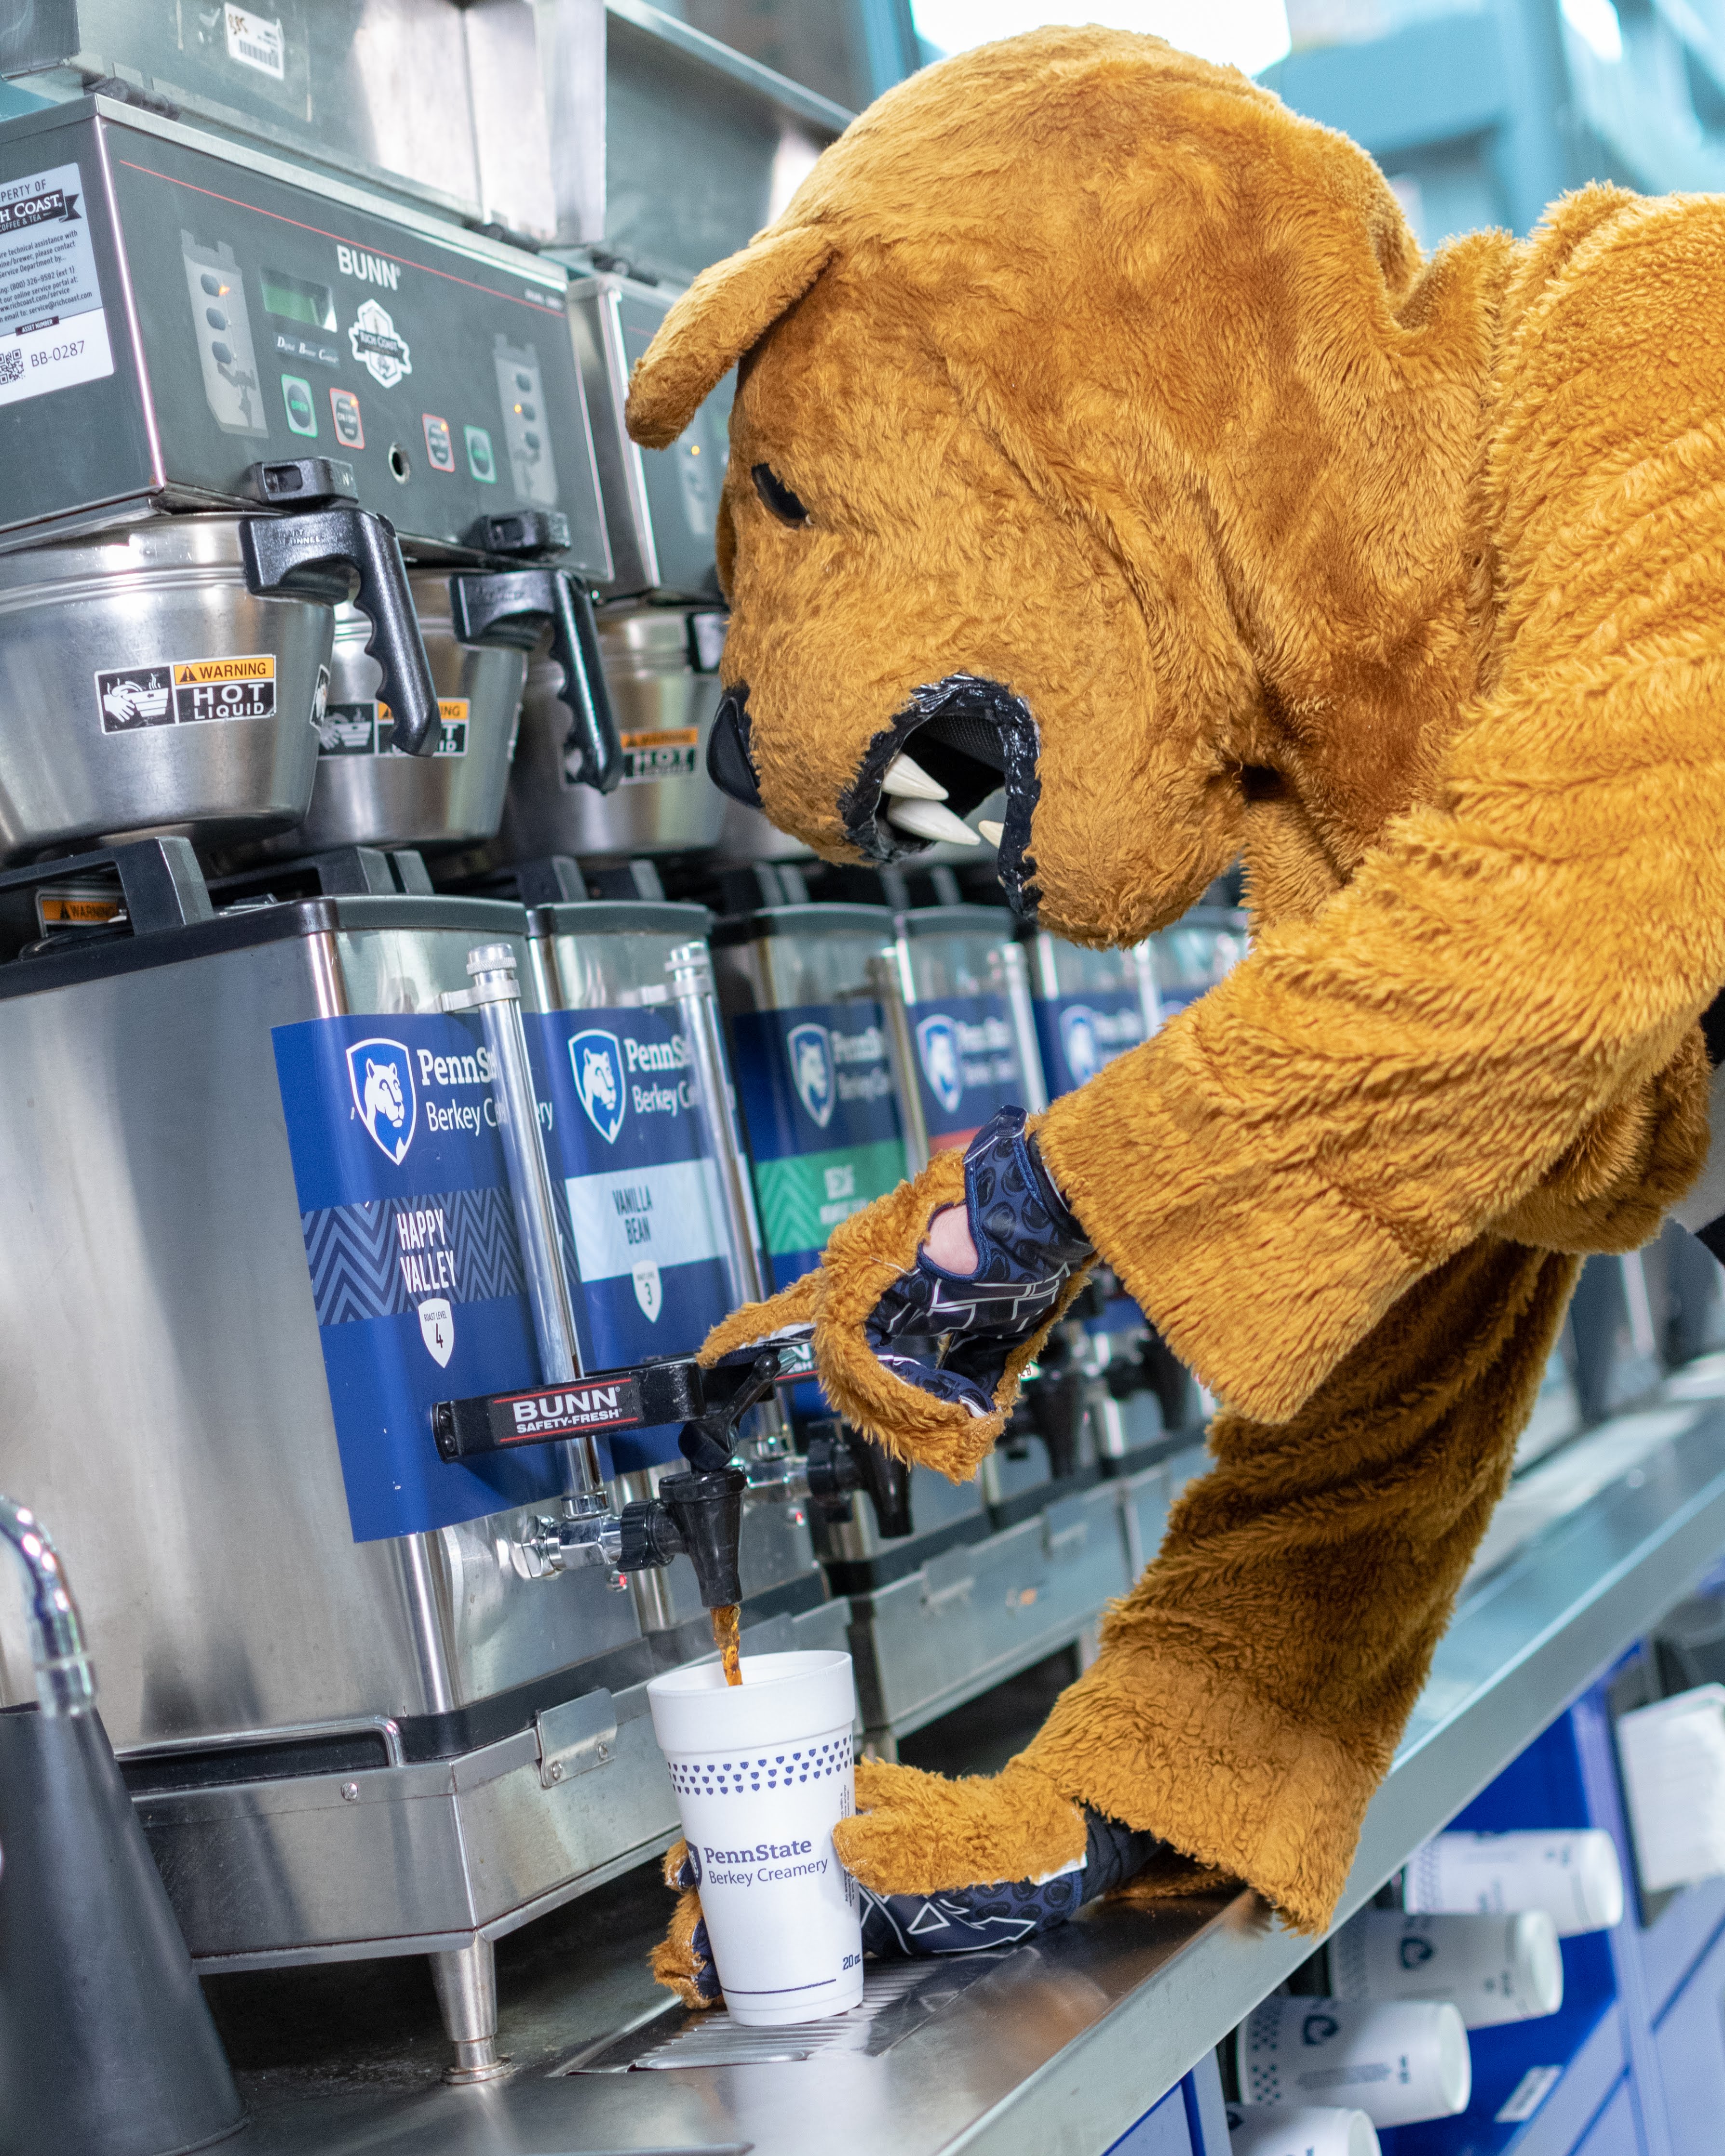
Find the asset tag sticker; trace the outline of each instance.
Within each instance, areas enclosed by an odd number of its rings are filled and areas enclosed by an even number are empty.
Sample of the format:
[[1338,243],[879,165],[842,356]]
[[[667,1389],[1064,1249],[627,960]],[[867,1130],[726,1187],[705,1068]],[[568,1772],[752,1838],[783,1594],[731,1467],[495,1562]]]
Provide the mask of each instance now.
[[1531,2118],[1562,2076],[1562,2069],[1555,2066],[1536,2066],[1528,2069],[1494,2117],[1494,2123],[1519,2123]]
[[275,657],[266,654],[213,660],[162,661],[150,666],[97,670],[95,681],[102,732],[110,734],[127,733],[151,726],[217,721],[272,718],[276,715]]
[[652,783],[675,778],[691,777],[696,773],[698,730],[693,727],[624,732],[619,737],[624,752],[620,784]]
[[0,406],[112,375],[114,362],[85,206],[80,167],[72,162],[0,186]]
[[230,6],[224,9],[226,45],[230,59],[263,73],[277,81],[285,81],[285,42],[281,21],[264,18],[256,13]]

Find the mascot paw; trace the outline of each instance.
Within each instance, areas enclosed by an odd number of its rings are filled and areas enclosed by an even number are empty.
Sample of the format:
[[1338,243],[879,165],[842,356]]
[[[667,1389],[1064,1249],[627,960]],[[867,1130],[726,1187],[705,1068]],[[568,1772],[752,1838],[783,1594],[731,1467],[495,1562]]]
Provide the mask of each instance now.
[[724,2004],[696,1887],[696,1873],[685,1840],[678,1840],[667,1852],[664,1865],[664,1880],[680,1897],[665,1938],[654,1949],[649,1959],[653,1975],[659,1983],[673,1990],[687,2007],[701,2010]]
[[1011,1761],[997,1777],[952,1779],[912,1768],[862,1759],[856,1767],[857,1815],[838,1824],[834,1837],[841,1861],[862,1885],[881,1895],[931,1894],[949,1890],[1050,1876],[1085,1860],[1086,1844],[1085,1814],[1041,1772],[1021,1761]]
[[834,1836],[842,1856],[862,1884],[864,1952],[880,1958],[941,1956],[1008,1947],[1065,1922],[1086,1902],[1131,1879],[1162,1847],[1154,1836],[1135,1832],[1067,1801],[1037,1768],[1015,1760],[994,1778],[952,1781],[912,1768],[862,1761],[856,1770],[860,1815],[839,1824]]

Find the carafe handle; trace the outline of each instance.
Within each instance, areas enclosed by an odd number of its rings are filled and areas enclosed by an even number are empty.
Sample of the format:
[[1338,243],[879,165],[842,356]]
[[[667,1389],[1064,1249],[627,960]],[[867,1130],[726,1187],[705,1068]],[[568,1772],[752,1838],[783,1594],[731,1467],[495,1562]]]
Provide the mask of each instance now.
[[591,598],[585,588],[565,570],[531,568],[496,572],[458,573],[450,579],[451,619],[457,639],[469,644],[498,644],[531,650],[548,622],[551,629],[551,655],[563,675],[559,697],[571,716],[563,754],[580,753],[578,782],[605,794],[614,790],[622,775],[623,748],[606,686]]
[[394,528],[387,519],[354,503],[337,501],[276,516],[243,518],[239,532],[248,589],[255,596],[291,596],[338,605],[348,600],[350,572],[358,577],[355,603],[370,624],[365,646],[381,669],[380,697],[393,716],[393,746],[399,752],[418,756],[434,752],[439,737],[439,704]]

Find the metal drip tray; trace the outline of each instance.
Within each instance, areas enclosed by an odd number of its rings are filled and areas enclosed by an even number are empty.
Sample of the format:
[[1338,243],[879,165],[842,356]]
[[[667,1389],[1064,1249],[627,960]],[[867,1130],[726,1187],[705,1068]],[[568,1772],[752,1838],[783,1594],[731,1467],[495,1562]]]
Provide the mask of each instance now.
[[1009,1948],[981,1954],[869,1966],[862,2005],[824,2020],[772,2028],[743,2027],[722,2011],[661,2015],[555,2071],[562,2075],[800,2062],[819,2055],[850,2053],[878,2057],[917,2029],[922,2028],[1013,1954],[1035,1954],[1035,1948]]

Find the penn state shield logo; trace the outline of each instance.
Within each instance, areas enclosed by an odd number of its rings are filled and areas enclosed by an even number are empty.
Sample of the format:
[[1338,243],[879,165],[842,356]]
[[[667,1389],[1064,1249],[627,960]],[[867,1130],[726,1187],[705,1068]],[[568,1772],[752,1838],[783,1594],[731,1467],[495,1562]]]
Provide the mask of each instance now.
[[800,1101],[817,1127],[824,1129],[831,1119],[836,1096],[830,1037],[825,1027],[808,1022],[793,1028],[785,1039],[793,1079]]
[[371,1039],[355,1043],[346,1050],[351,1089],[357,1113],[372,1139],[394,1165],[399,1165],[409,1149],[416,1127],[417,1106],[409,1051],[402,1044],[388,1039]]
[[1087,1008],[1079,1005],[1070,1007],[1060,1014],[1060,1031],[1065,1058],[1076,1085],[1083,1085],[1101,1067],[1102,1060],[1095,1014]]
[[957,1112],[965,1091],[956,1022],[942,1014],[921,1019],[916,1029],[918,1055],[927,1085],[946,1113]]
[[583,1031],[570,1038],[568,1050],[577,1092],[589,1121],[608,1144],[614,1143],[624,1122],[628,1105],[622,1049],[616,1034],[597,1029]]

